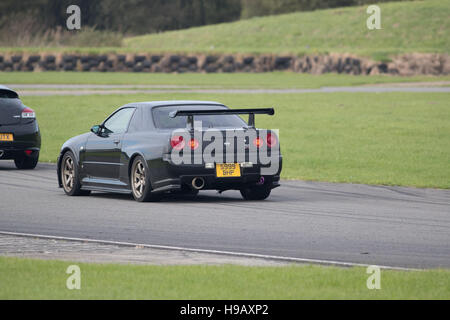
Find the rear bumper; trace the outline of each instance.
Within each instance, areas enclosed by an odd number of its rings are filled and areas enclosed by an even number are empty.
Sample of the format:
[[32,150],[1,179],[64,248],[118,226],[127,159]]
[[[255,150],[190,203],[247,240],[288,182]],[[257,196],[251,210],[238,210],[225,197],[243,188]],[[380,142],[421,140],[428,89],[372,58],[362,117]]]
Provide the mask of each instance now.
[[[41,138],[39,128],[36,121],[34,121],[28,124],[13,126],[0,126],[0,132],[12,133],[14,137],[14,141],[0,141],[0,160],[10,159],[14,159],[18,157],[28,156],[31,157],[38,157],[41,146]],[[27,150],[33,151],[29,156],[24,152]]]
[[[0,144],[0,160],[10,160],[22,157],[38,157],[39,155],[40,148],[33,146],[21,146],[17,147],[13,146],[7,146]],[[32,151],[29,155],[24,151],[28,150]]]
[[202,165],[175,165],[165,161],[165,166],[159,170],[159,174],[164,171],[163,178],[156,181],[152,181],[154,192],[162,192],[176,190],[187,187],[192,188],[192,180],[195,178],[203,178],[205,183],[201,190],[216,190],[223,191],[232,189],[239,190],[250,185],[255,185],[262,182],[273,189],[279,186],[280,175],[282,167],[282,160],[280,156],[278,165],[278,169],[276,173],[269,175],[261,174],[261,165],[255,165],[249,168],[240,167],[241,173],[241,177],[217,177],[215,168],[207,169]]

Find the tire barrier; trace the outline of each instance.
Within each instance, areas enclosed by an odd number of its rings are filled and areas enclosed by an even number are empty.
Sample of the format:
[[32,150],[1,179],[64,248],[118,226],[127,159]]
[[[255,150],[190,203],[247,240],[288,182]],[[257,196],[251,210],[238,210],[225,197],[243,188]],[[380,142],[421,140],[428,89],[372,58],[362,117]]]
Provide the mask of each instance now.
[[94,55],[90,54],[24,54],[0,54],[0,71],[68,71],[91,72],[151,72],[174,73],[199,72],[208,73],[256,72],[287,71],[312,74],[337,73],[360,75],[376,75],[380,74],[401,75],[450,75],[450,59],[448,54],[427,54],[413,53],[396,56],[385,62],[378,62],[370,59],[347,54],[332,54],[296,56],[260,55],[193,55],[171,54],[103,54]]

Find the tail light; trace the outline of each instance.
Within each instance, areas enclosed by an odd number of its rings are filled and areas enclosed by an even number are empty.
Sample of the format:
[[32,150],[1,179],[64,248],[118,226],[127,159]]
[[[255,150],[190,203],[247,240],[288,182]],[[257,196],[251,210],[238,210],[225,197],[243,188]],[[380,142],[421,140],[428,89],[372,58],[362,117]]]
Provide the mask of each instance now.
[[171,146],[176,150],[182,150],[184,148],[185,144],[185,143],[182,136],[173,136],[170,141]]
[[192,150],[194,150],[198,148],[199,144],[199,142],[194,138],[193,138],[189,141],[189,145]]
[[266,137],[266,142],[268,146],[269,147],[271,148],[276,146],[278,142],[278,140],[275,134],[269,133],[268,133]]
[[21,118],[26,119],[34,119],[36,118],[34,110],[33,110],[30,108],[27,107],[22,111]]
[[253,144],[258,148],[261,148],[263,146],[264,142],[262,138],[258,137],[257,137],[253,140]]

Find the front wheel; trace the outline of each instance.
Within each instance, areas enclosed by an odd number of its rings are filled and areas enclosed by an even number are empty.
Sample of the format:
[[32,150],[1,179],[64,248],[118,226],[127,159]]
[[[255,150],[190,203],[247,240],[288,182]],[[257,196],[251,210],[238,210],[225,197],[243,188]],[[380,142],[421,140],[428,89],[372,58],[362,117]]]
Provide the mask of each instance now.
[[72,152],[68,151],[64,155],[61,162],[61,168],[60,170],[62,185],[65,193],[70,196],[76,196],[89,195],[90,191],[85,190],[81,190],[81,184],[79,180],[78,169],[75,158]]
[[262,186],[253,186],[244,188],[240,190],[240,192],[242,196],[245,200],[263,200],[269,197],[271,190],[270,186],[264,185]]
[[131,169],[131,173],[130,180],[132,191],[133,196],[136,201],[141,202],[158,201],[162,198],[160,194],[152,194],[152,189],[150,179],[150,173],[146,166],[145,161],[141,156],[137,156],[134,160]]

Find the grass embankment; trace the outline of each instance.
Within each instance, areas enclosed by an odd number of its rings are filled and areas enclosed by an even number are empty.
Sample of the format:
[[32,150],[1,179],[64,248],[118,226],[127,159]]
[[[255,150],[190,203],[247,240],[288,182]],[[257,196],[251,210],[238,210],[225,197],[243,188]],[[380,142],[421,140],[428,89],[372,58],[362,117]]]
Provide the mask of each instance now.
[[[381,270],[381,290],[370,290],[365,286],[369,275],[364,268],[342,268],[304,265],[298,266],[275,267],[213,266],[147,266],[73,263],[57,261],[22,259],[0,257],[0,299],[450,299],[450,270],[404,271]],[[67,267],[73,264],[79,265],[81,270],[81,290],[67,290],[66,281],[69,276],[66,272]]]
[[444,76],[421,76],[407,77],[382,75],[378,76],[362,76],[335,74],[316,75],[286,72],[256,73],[237,73],[229,74],[225,73],[209,74],[186,73],[182,74],[148,73],[123,73],[119,72],[109,73],[92,72],[88,73],[74,72],[41,72],[37,73],[19,72],[0,72],[0,84],[90,84],[129,85],[163,85],[229,88],[318,88],[328,86],[345,86],[402,83],[429,82],[450,81],[450,75]]
[[271,53],[292,53],[296,54],[322,52],[332,52],[353,53],[371,56],[377,60],[384,59],[390,54],[410,52],[450,52],[450,20],[447,15],[450,10],[450,1],[431,0],[426,1],[383,3],[378,4],[381,9],[381,30],[367,30],[366,21],[369,16],[366,12],[367,6],[331,9],[255,18],[236,22],[147,35],[124,39],[124,47],[137,50],[195,52]]
[[257,94],[173,94],[167,94],[88,96],[56,96],[48,97],[28,96],[23,98],[24,103],[36,110],[42,134],[42,148],[41,161],[55,161],[62,143],[69,138],[88,131],[92,125],[101,123],[105,117],[119,106],[134,101],[182,99],[214,100],[222,102],[232,107],[276,107],[275,117],[258,116],[256,120],[258,127],[280,129],[280,137],[284,159],[282,177],[309,180],[427,187],[450,188],[450,172],[447,167],[450,162],[450,127],[448,93],[365,93]]

